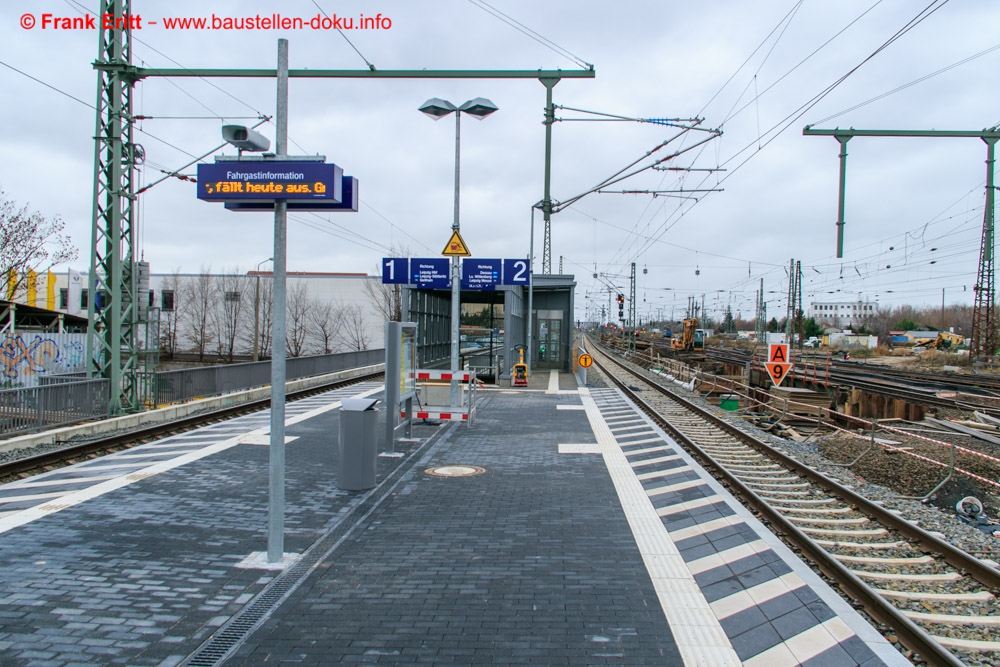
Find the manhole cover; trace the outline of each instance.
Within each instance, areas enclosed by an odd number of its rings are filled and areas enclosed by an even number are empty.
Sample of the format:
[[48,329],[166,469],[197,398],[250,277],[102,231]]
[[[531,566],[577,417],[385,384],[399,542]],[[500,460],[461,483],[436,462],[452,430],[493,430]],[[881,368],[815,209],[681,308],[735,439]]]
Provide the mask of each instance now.
[[478,466],[466,465],[450,465],[446,466],[439,466],[426,469],[425,473],[433,476],[448,477],[462,477],[479,475],[485,472],[484,468]]

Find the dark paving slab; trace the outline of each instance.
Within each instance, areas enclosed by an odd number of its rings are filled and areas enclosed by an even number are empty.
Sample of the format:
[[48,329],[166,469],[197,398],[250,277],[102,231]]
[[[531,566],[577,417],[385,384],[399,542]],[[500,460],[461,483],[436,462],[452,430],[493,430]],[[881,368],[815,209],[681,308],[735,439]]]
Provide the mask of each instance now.
[[[593,442],[584,412],[556,410],[556,404],[578,401],[573,396],[495,394],[482,401],[479,424],[470,431],[460,428],[435,447],[406,478],[404,490],[391,498],[325,561],[234,655],[233,665],[262,665],[291,660],[301,664],[373,662],[381,664],[680,664],[680,658],[600,455],[558,455],[559,442]],[[437,478],[423,472],[428,467],[449,463],[485,467],[485,474],[464,478]]]

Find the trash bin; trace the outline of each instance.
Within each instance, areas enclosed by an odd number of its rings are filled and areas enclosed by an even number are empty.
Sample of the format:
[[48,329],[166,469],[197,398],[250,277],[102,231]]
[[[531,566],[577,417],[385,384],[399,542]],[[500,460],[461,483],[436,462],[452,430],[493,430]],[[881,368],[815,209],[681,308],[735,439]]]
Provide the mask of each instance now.
[[732,394],[724,394],[720,396],[720,406],[723,410],[730,411],[737,411],[739,408],[739,396]]
[[341,403],[340,427],[338,453],[338,487],[347,490],[363,490],[373,488],[376,484],[376,461],[377,457],[376,430],[378,411],[374,406],[379,399],[361,398],[344,398]]

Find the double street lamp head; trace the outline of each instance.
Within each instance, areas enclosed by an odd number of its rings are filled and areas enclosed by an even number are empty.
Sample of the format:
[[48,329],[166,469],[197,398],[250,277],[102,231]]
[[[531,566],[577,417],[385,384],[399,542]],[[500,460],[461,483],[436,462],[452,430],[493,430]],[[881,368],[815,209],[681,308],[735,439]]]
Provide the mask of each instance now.
[[450,102],[439,98],[431,98],[419,107],[420,111],[436,121],[453,112],[465,113],[481,120],[498,110],[497,106],[486,98],[477,97],[457,107]]

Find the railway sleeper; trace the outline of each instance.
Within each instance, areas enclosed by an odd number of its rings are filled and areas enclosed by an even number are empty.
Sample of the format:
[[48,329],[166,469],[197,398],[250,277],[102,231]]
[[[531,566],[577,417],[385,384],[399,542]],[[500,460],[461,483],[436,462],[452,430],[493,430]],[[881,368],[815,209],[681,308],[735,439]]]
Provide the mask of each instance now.
[[892,599],[914,601],[960,602],[981,602],[994,600],[995,596],[991,593],[987,591],[979,591],[971,593],[933,593],[918,591],[904,591],[878,588],[874,588],[875,591],[884,597]]
[[918,557],[906,557],[884,558],[865,556],[855,556],[840,554],[834,554],[834,557],[838,560],[851,563],[864,563],[874,565],[924,565],[932,563],[935,559],[931,556],[926,554]]
[[873,572],[861,570],[852,570],[856,575],[863,578],[887,581],[906,581],[922,583],[947,582],[952,582],[962,580],[964,576],[957,572],[938,573],[926,574],[892,573]]
[[805,533],[811,535],[824,536],[828,537],[833,536],[858,537],[868,537],[883,536],[890,532],[884,528],[849,530],[826,529],[802,527],[799,529]]

